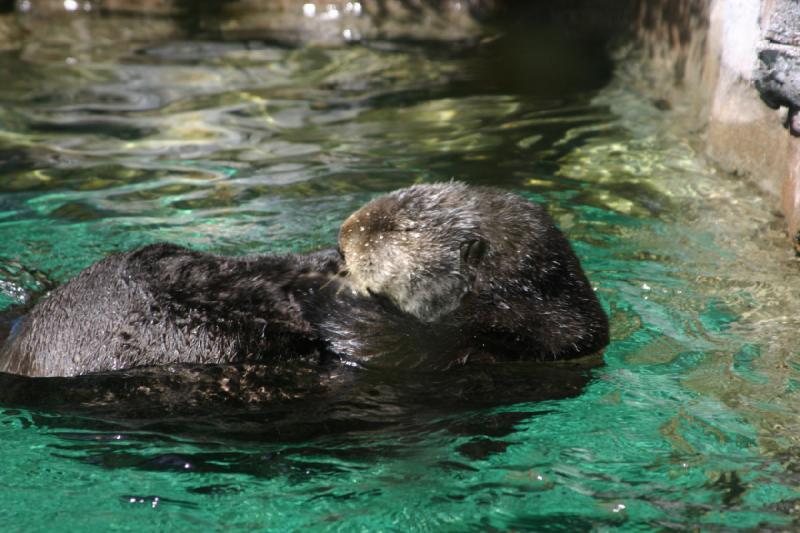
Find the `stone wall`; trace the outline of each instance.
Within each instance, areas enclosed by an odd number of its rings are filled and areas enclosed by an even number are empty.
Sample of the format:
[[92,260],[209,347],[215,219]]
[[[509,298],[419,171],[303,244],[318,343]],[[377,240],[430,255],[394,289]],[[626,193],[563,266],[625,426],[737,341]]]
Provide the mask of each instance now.
[[642,45],[646,76],[641,81],[643,89],[658,98],[679,103],[695,120],[694,127],[704,132],[704,148],[710,158],[726,171],[746,177],[774,196],[786,221],[786,227],[796,249],[800,253],[800,141],[797,136],[800,128],[800,4],[795,0],[641,0],[636,21],[638,42]]

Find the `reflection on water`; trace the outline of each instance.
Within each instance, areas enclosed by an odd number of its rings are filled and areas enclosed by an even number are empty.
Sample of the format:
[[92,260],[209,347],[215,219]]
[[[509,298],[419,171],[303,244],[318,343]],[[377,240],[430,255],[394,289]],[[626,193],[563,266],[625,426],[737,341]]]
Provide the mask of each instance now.
[[[284,46],[258,40],[194,38],[168,17],[93,17],[54,30],[45,19],[28,21],[27,38],[0,50],[0,305],[10,310],[111,252],[163,240],[226,253],[303,251],[332,244],[340,221],[374,194],[415,182],[452,179],[507,188],[549,205],[560,226],[568,233],[612,318],[613,340],[601,369],[486,367],[458,375],[384,375],[351,371],[334,377],[291,370],[282,389],[270,377],[269,401],[197,396],[198,385],[221,374],[139,376],[113,381],[24,381],[1,375],[0,457],[5,503],[0,517],[22,530],[48,527],[56,517],[68,529],[127,523],[150,528],[379,529],[395,523],[404,529],[673,529],[792,528],[797,515],[797,412],[800,368],[794,335],[798,328],[797,261],[789,255],[769,200],[744,183],[708,168],[679,133],[680,110],[667,114],[626,92],[624,78],[601,90],[602,71],[589,72],[565,44],[555,54],[572,69],[556,73],[534,62],[539,78],[509,76],[513,40],[431,45],[389,42],[344,46]],[[250,393],[261,390],[242,376],[224,374]],[[161,386],[176,396],[174,401],[146,393]],[[299,391],[307,396],[276,398],[275,391]],[[95,385],[113,394],[95,397]]]

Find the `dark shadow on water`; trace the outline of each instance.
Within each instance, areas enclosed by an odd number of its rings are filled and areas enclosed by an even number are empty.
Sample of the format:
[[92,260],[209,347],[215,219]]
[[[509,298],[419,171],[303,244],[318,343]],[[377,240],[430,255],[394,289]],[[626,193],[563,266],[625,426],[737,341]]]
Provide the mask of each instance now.
[[446,428],[457,434],[502,435],[504,430],[496,428],[497,421],[463,418],[449,425],[440,420],[449,415],[520,403],[562,399],[579,395],[591,376],[586,368],[537,362],[506,362],[491,364],[476,364],[440,372],[424,372],[352,368],[337,364],[321,368],[306,364],[256,365],[175,366],[167,368],[147,368],[66,378],[34,378],[0,373],[0,405],[57,413],[56,418],[43,414],[39,420],[45,426],[57,428],[60,420],[67,422],[64,428],[110,430],[147,431],[215,439],[222,434],[227,440],[288,442],[335,434],[382,429],[394,426],[414,427],[423,432]]
[[[547,411],[530,403],[578,396],[591,377],[586,367],[530,362],[469,365],[444,372],[387,371],[348,367],[338,364],[323,368],[300,364],[150,368],[69,378],[32,378],[0,373],[0,403],[7,417],[21,413],[17,408],[31,409],[29,425],[48,430],[62,440],[50,447],[53,454],[108,468],[131,468],[152,471],[242,473],[261,477],[301,475],[302,471],[323,474],[339,468],[318,457],[359,463],[365,459],[396,455],[435,433],[470,439],[456,450],[466,460],[481,460],[506,448],[517,424]],[[511,412],[493,409],[525,402],[531,404]],[[193,449],[185,454],[180,449],[187,444]],[[446,470],[460,465],[439,465]]]

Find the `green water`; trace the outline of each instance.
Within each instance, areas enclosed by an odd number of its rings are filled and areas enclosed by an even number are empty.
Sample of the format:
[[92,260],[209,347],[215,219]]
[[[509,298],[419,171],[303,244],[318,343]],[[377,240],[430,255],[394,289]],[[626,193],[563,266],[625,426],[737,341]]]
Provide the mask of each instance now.
[[798,263],[788,251],[771,200],[738,179],[717,173],[698,156],[679,128],[680,110],[667,114],[626,91],[624,77],[599,90],[597,81],[571,77],[570,89],[547,90],[548,76],[518,84],[497,79],[491,45],[421,45],[383,42],[366,45],[289,48],[257,42],[106,37],[102,47],[36,32],[0,55],[0,304],[9,309],[112,252],[164,240],[223,253],[302,251],[333,244],[340,221],[375,194],[413,183],[451,179],[506,188],[547,204],[572,241],[610,316],[613,336],[602,367],[592,370],[572,393],[547,397],[535,383],[505,403],[502,390],[465,391],[464,407],[451,399],[437,406],[437,388],[421,390],[419,406],[403,411],[407,375],[384,387],[401,398],[397,404],[332,403],[333,413],[347,412],[347,423],[300,439],[283,439],[257,408],[225,425],[213,415],[177,420],[168,413],[147,420],[69,415],[65,409],[28,410],[22,405],[0,406],[0,529],[15,531],[92,530],[148,530],[533,531],[793,529],[800,513],[797,406],[800,402]]

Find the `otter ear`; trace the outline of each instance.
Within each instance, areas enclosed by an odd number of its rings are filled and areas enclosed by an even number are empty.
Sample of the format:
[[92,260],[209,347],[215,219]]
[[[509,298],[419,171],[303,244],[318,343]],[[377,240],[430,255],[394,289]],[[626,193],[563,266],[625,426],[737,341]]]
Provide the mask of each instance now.
[[483,259],[488,248],[486,241],[482,239],[475,239],[461,243],[460,252],[462,263],[473,267],[477,267]]

